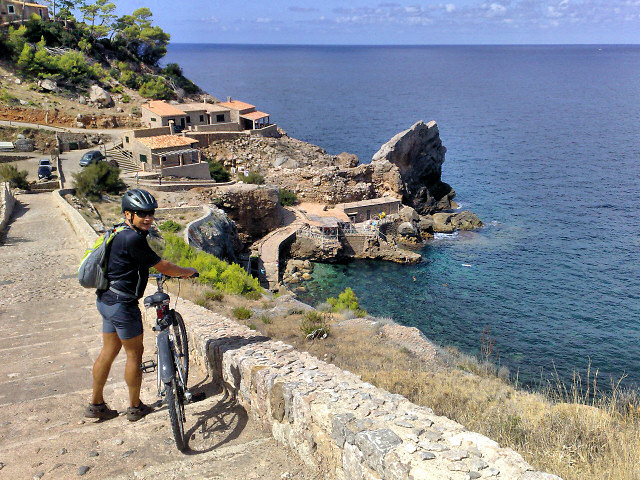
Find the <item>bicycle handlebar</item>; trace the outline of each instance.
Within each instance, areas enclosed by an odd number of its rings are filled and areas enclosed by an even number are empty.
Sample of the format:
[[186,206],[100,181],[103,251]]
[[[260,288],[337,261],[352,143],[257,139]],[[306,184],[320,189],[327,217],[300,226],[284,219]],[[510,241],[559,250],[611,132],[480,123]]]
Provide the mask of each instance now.
[[[149,278],[162,279],[182,279],[186,277],[176,276],[172,276],[160,273],[161,274],[151,274],[150,273]],[[185,278],[195,278],[199,277],[199,272],[194,272],[196,273],[191,276]]]

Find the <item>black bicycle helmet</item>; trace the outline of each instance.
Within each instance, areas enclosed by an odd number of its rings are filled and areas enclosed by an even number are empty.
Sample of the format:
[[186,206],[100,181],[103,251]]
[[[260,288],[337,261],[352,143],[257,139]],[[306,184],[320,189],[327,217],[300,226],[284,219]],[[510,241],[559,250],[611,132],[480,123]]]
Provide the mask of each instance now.
[[133,189],[126,192],[122,198],[122,212],[127,211],[148,211],[156,209],[158,206],[156,199],[147,191],[142,189]]

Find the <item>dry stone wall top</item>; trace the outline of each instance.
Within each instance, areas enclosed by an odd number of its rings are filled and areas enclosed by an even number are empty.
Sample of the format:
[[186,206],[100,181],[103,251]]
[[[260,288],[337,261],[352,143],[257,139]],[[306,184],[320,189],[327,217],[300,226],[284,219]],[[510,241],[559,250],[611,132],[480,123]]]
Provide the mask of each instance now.
[[353,480],[396,479],[401,480],[460,480],[477,478],[527,480],[560,480],[557,476],[535,471],[519,454],[478,433],[468,431],[461,425],[426,408],[415,405],[402,396],[379,389],[350,373],[279,341],[274,341],[231,320],[185,301],[178,307],[186,319],[196,358],[205,363],[211,374],[259,422],[280,442],[290,447],[308,464],[324,471],[326,478]]

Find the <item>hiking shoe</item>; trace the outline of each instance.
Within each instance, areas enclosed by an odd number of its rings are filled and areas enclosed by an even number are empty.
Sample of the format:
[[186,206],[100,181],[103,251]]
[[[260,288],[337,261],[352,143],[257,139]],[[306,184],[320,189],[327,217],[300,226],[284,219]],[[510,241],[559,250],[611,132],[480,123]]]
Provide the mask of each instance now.
[[128,407],[126,414],[128,421],[134,422],[139,420],[154,410],[153,407],[146,405],[140,401],[139,406],[135,407]]
[[110,409],[105,402],[99,404],[89,404],[85,409],[84,416],[88,418],[95,418],[103,420],[107,420],[115,418],[118,416],[117,410]]

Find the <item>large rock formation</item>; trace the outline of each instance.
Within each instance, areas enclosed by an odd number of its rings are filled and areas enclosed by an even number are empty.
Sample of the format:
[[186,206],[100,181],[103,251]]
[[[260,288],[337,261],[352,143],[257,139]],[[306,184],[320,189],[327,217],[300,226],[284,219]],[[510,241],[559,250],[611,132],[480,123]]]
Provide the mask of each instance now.
[[236,261],[236,254],[242,250],[243,246],[238,236],[236,224],[228,218],[224,211],[216,207],[211,207],[209,215],[190,224],[186,232],[187,239],[188,243],[208,253],[210,253],[221,259],[232,262]]
[[274,187],[248,184],[237,184],[226,188],[200,189],[204,200],[214,204],[223,210],[237,225],[239,238],[244,244],[253,242],[281,225],[283,212],[279,200],[278,189]]
[[420,120],[409,129],[399,133],[385,144],[381,148],[372,158],[372,164],[374,168],[373,180],[378,195],[386,192],[390,192],[401,195],[404,204],[411,206],[419,213],[423,215],[432,213],[438,210],[449,209],[455,193],[449,185],[441,181],[441,171],[445,156],[446,150],[440,139],[437,124],[433,121],[426,124]]
[[439,137],[436,122],[425,123],[420,121],[407,130],[396,135],[379,150],[370,164],[358,164],[357,156],[345,153],[335,156],[329,155],[321,148],[284,135],[280,138],[254,138],[248,137],[214,142],[208,149],[208,154],[229,167],[234,166],[258,171],[265,176],[266,182],[295,192],[301,200],[330,204],[356,201],[378,197],[389,193],[403,198],[404,203],[413,207],[422,215],[451,208],[451,200],[455,195],[450,186],[441,181],[441,168],[446,150]]

